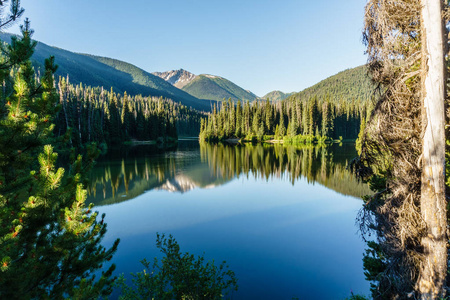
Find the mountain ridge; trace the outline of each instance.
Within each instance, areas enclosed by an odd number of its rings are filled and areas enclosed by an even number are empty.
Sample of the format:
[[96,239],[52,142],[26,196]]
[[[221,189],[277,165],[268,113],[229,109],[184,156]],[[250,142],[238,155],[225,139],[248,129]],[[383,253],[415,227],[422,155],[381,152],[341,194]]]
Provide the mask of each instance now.
[[[43,68],[44,60],[50,56],[54,55],[58,68],[54,78],[65,77],[69,74],[70,82],[74,84],[81,83],[92,86],[102,86],[107,89],[113,88],[118,93],[126,92],[131,95],[153,96],[167,98],[199,110],[210,111],[211,107],[211,101],[220,101],[231,98],[234,102],[241,101],[251,101],[263,99],[274,101],[299,98],[306,99],[313,96],[322,97],[330,96],[330,100],[335,101],[354,98],[364,100],[371,98],[373,94],[374,86],[369,77],[365,66],[350,68],[328,77],[313,85],[299,92],[293,93],[284,93],[280,91],[272,91],[261,98],[250,91],[246,90],[225,78],[217,75],[205,74],[197,75],[183,69],[161,72],[148,72],[134,65],[117,59],[82,53],[76,53],[38,41],[32,60],[34,67],[38,70]],[[9,41],[12,35],[8,33],[0,33],[0,40]]]
[[[137,95],[161,97],[170,99],[181,104],[201,110],[209,111],[211,106],[208,101],[201,100],[170,84],[159,77],[152,74],[129,63],[116,59],[88,54],[78,53],[73,52],[60,48],[51,46],[36,40],[37,44],[32,59],[32,63],[36,70],[43,70],[45,59],[51,56],[55,56],[55,61],[58,66],[55,76],[56,80],[59,76],[65,77],[69,74],[70,83],[77,84],[81,83],[91,86],[101,86],[107,89],[113,88],[114,91],[121,93],[126,92],[131,95]],[[0,39],[5,42],[10,42],[12,34],[6,33],[0,33]]]
[[219,101],[226,100],[230,98],[235,102],[239,100],[244,101],[251,101],[261,99],[250,91],[246,90],[227,79],[218,75],[206,74],[201,74],[197,75],[183,69],[177,69],[179,70],[174,70],[162,72],[154,72],[151,74],[158,76],[175,86],[195,97],[199,99]]
[[297,92],[285,93],[284,92],[277,90],[270,92],[263,96],[262,99],[272,101],[280,101],[285,99],[296,93]]
[[219,101],[230,99],[236,103],[238,100],[245,101],[251,101],[259,99],[255,94],[246,90],[232,82],[220,76],[208,74],[201,74],[194,79],[183,87],[182,90],[200,99],[203,99]]
[[341,71],[334,75],[330,76],[307,88],[290,96],[286,99],[307,99],[313,97],[323,98],[328,97],[332,101],[336,101],[336,102],[347,99],[358,99],[362,101],[367,101],[373,97],[376,86],[375,85],[368,74],[367,68],[364,64],[357,67],[348,69]]

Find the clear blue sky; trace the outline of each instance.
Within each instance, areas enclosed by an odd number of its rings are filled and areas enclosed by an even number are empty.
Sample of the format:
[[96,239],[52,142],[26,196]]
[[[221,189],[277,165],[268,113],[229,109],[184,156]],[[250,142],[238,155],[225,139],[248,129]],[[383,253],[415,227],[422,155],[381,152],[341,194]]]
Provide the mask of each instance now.
[[[225,1],[205,0],[22,0],[22,4],[35,32],[34,38],[47,44],[72,51],[116,58],[133,64],[149,72],[170,70],[182,68],[196,74],[212,74],[224,77],[260,96],[276,89],[284,92],[299,91],[345,69],[365,64],[364,47],[361,42],[361,33],[363,25],[364,0],[331,1],[293,0],[229,0]],[[9,29],[10,32],[18,32],[17,26]]]

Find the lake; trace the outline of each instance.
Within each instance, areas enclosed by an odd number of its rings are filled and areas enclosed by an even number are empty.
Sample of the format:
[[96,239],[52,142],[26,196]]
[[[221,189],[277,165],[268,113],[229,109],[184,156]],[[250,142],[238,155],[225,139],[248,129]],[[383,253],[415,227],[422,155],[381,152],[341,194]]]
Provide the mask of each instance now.
[[239,290],[231,295],[233,299],[345,299],[351,292],[369,295],[369,283],[364,280],[362,261],[365,245],[358,233],[358,227],[355,223],[356,215],[362,204],[361,196],[369,193],[367,186],[358,182],[346,168],[347,164],[356,154],[353,144],[333,145],[326,147],[267,145],[253,145],[235,146],[200,144],[196,141],[180,141],[176,148],[165,151],[153,146],[140,146],[114,151],[99,159],[91,174],[88,202],[93,202],[100,213],[106,213],[108,229],[104,243],[108,247],[117,237],[122,240],[113,259],[117,266],[116,274],[142,271],[141,259],[146,258],[151,261],[155,257],[161,257],[155,245],[156,233],[172,234],[179,244],[182,252],[205,255],[206,259],[218,262],[225,260],[238,279]]

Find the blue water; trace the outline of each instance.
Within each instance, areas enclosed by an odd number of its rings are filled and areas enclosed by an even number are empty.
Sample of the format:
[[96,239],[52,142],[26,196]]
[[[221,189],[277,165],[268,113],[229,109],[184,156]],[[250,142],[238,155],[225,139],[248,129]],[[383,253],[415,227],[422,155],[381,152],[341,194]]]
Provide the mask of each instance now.
[[[141,271],[143,267],[139,261],[144,258],[151,260],[160,255],[155,245],[157,232],[173,235],[181,247],[181,251],[196,254],[204,254],[207,259],[213,259],[217,262],[225,260],[238,279],[239,290],[231,295],[233,299],[343,299],[350,296],[351,292],[369,295],[369,283],[364,280],[362,265],[362,255],[364,251],[364,243],[357,233],[355,222],[356,215],[362,204],[360,198],[344,195],[327,188],[316,182],[301,176],[293,180],[289,173],[285,172],[267,177],[252,173],[235,175],[222,181],[215,179],[209,184],[201,184],[190,183],[189,188],[168,193],[166,185],[151,189],[127,201],[96,207],[101,213],[105,212],[108,229],[104,244],[109,246],[117,238],[122,239],[119,248],[113,259],[117,266],[116,274]],[[190,158],[197,151],[195,146],[188,149],[178,149],[167,155],[146,153],[146,160],[182,156],[187,153]],[[204,159],[192,165],[194,169],[216,174],[210,160]],[[179,180],[190,181],[183,177],[191,169],[184,162],[181,171],[170,172]],[[128,158],[127,164],[137,166],[140,160]],[[160,177],[157,181],[163,184],[166,179]],[[140,178],[136,170],[134,178]],[[134,175],[122,175],[129,178]],[[112,297],[117,297],[117,291]]]

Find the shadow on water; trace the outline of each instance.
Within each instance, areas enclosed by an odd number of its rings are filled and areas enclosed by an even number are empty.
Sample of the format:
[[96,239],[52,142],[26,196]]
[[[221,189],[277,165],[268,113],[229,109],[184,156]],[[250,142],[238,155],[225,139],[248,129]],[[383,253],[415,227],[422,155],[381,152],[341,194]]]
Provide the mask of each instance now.
[[353,144],[322,146],[285,146],[280,144],[272,145],[265,144],[225,145],[200,144],[196,141],[183,141],[175,148],[163,150],[153,146],[138,146],[110,151],[107,155],[100,158],[91,173],[91,179],[88,188],[89,197],[87,202],[92,202],[96,205],[108,205],[128,200],[140,195],[149,190],[157,189],[184,193],[196,188],[212,188],[226,183],[235,178],[252,175],[267,180],[274,178],[287,178],[294,185],[297,180],[304,176],[310,184],[317,183],[344,195],[360,197],[371,193],[368,186],[359,182],[347,168],[348,162],[357,155]]

